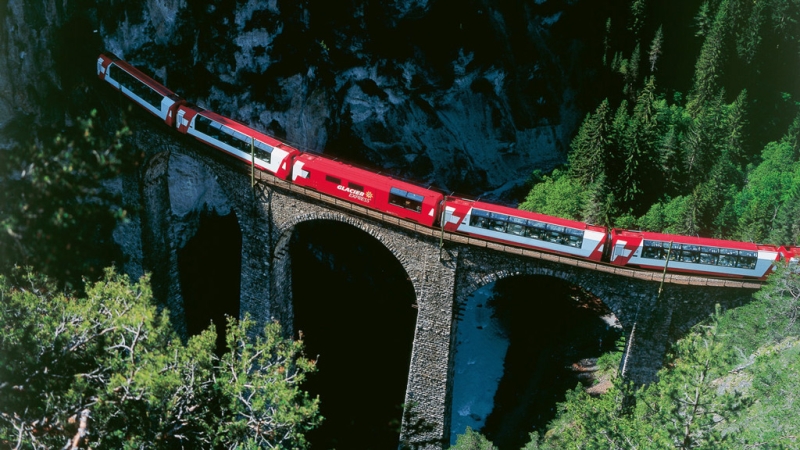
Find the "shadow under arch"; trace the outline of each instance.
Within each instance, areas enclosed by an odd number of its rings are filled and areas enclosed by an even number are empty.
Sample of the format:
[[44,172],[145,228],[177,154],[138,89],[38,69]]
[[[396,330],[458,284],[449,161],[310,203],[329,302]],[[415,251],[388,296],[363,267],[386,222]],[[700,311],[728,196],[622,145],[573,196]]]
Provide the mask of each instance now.
[[535,430],[542,432],[555,414],[556,404],[564,400],[566,391],[574,388],[578,383],[589,384],[597,357],[614,349],[621,330],[615,315],[600,299],[561,277],[512,271],[485,276],[480,287],[460,302],[461,317],[458,322],[453,385],[452,442],[467,426],[478,429],[501,449],[521,448],[529,441],[528,433]]
[[381,233],[381,229],[347,215],[334,211],[297,214],[281,224],[280,228],[273,231],[272,235],[276,236],[274,246],[274,252],[272,256],[273,278],[272,290],[270,298],[278,300],[280,304],[271,305],[270,316],[282,323],[284,331],[290,334],[294,334],[294,317],[292,305],[293,299],[291,278],[292,274],[292,262],[289,252],[289,247],[297,226],[310,222],[321,221],[328,221],[346,224],[361,231],[378,241],[399,263],[413,287],[415,303],[421,288],[407,275],[412,272],[411,267],[412,263],[404,252],[400,251],[393,242]]
[[306,436],[315,448],[389,448],[398,446],[402,407],[407,387],[410,360],[416,324],[416,291],[405,267],[402,255],[374,229],[359,221],[332,213],[329,217],[312,216],[296,218],[293,224],[285,227],[275,247],[275,260],[284,265],[281,284],[291,293],[290,313],[295,337],[302,335],[308,356],[317,360],[318,372],[310,377],[305,387],[312,395],[320,395],[321,412],[325,419],[321,427]]

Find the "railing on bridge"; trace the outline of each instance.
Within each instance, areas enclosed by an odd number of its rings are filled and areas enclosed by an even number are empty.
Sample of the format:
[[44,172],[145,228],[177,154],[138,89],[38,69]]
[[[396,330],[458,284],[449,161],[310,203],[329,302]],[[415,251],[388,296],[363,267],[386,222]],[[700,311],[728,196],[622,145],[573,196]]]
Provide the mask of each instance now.
[[[642,280],[662,282],[662,273],[631,269],[598,262],[590,261],[536,251],[452,233],[435,228],[430,228],[417,223],[386,214],[334,197],[282,180],[266,172],[255,171],[255,180],[314,199],[357,214],[413,231],[420,234],[451,242],[470,245],[495,250],[506,253],[539,259]],[[667,273],[663,279],[664,283],[687,285],[732,288],[758,289],[762,287],[760,282],[722,279]]]

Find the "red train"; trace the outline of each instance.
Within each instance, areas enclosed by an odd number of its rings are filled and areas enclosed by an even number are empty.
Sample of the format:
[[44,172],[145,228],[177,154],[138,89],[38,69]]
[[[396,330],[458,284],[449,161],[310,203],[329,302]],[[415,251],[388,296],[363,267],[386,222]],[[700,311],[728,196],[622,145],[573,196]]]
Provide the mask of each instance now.
[[257,168],[294,183],[366,207],[429,227],[441,227],[448,231],[535,250],[645,270],[677,272],[717,277],[764,279],[770,274],[776,261],[785,260],[792,267],[800,266],[800,247],[780,247],[734,241],[607,228],[483,202],[448,196],[438,191],[379,174],[322,156],[303,152],[236,121],[192,105],[129,64],[113,56],[100,54],[97,64],[98,76],[171,127],[249,164],[254,161]]

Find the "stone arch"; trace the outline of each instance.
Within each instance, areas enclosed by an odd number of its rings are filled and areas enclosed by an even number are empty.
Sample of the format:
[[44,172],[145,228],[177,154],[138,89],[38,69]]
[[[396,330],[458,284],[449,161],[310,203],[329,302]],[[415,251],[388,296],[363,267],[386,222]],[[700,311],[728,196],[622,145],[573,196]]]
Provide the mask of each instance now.
[[[418,262],[404,242],[411,244],[414,236],[382,229],[368,221],[331,211],[315,213],[298,209],[283,222],[273,225],[274,285],[286,290],[273,298],[285,306],[282,311],[284,323],[293,327],[292,334],[296,337],[303,330],[306,350],[310,355],[321,355],[320,373],[310,387],[313,396],[319,394],[329,409],[324,413],[334,428],[324,425],[308,438],[318,445],[331,439],[331,432],[339,427],[349,436],[355,437],[350,426],[369,424],[367,435],[386,446],[391,438],[392,431],[374,422],[379,419],[381,424],[402,419],[397,406],[403,403],[408,389],[408,377],[411,355],[419,319],[418,311],[412,307],[417,299],[415,283],[406,264]],[[359,344],[361,352],[386,355],[373,361],[373,367],[386,375],[378,380],[359,382],[361,387],[353,387],[351,369],[342,366],[350,364],[352,349],[348,350],[352,342],[357,342],[364,336],[370,337]],[[312,274],[314,283],[302,281]],[[344,400],[339,392],[352,392]],[[369,406],[353,411],[353,405]],[[346,438],[343,434],[341,442],[351,442]]]
[[332,221],[346,224],[364,232],[384,246],[400,264],[413,287],[415,294],[415,302],[419,297],[420,287],[412,275],[413,269],[408,256],[397,247],[386,235],[391,232],[349,215],[333,210],[322,209],[318,211],[294,215],[274,229],[274,250],[270,257],[273,269],[273,282],[271,298],[276,300],[272,306],[271,316],[284,324],[284,330],[288,333],[294,333],[293,326],[291,271],[291,257],[288,252],[289,243],[297,225],[307,222],[316,221]]
[[[501,447],[520,448],[525,442],[515,442],[513,427],[541,426],[554,402],[554,396],[574,387],[578,377],[568,367],[591,367],[601,350],[613,345],[620,332],[613,309],[577,271],[517,260],[496,267],[484,260],[474,275],[461,275],[461,280],[470,279],[459,291],[457,302],[459,314],[454,326],[456,338],[452,375],[453,393],[449,400],[451,405],[451,441],[468,426],[480,430]],[[470,256],[480,256],[483,252],[471,251]],[[579,335],[574,332],[578,329],[587,333]],[[500,288],[501,280],[509,281]]]
[[458,306],[463,305],[467,298],[479,289],[485,286],[507,278],[519,276],[547,276],[567,282],[598,298],[619,318],[620,309],[615,308],[616,302],[610,298],[597,292],[594,285],[590,283],[580,283],[581,278],[571,271],[557,270],[537,264],[526,263],[515,269],[509,269],[505,268],[493,269],[476,277],[469,283],[467,288],[458,291],[455,301]]
[[407,258],[403,253],[397,250],[396,246],[385,237],[385,230],[378,226],[370,225],[363,221],[354,217],[332,210],[326,210],[322,212],[316,212],[301,214],[294,216],[284,223],[276,232],[279,237],[275,246],[275,254],[284,249],[295,226],[303,222],[319,220],[327,220],[345,223],[363,231],[380,242],[388,249],[403,266],[407,273],[409,272]]

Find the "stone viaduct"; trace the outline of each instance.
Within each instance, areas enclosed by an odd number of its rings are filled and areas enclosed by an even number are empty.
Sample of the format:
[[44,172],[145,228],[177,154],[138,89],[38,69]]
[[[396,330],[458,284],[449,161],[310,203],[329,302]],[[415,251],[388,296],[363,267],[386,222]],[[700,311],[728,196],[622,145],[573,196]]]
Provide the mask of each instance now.
[[182,196],[195,196],[198,202],[213,202],[218,198],[236,213],[242,236],[242,254],[240,314],[248,313],[260,324],[274,317],[290,328],[293,321],[291,281],[292,260],[287,248],[295,226],[306,221],[339,221],[360,229],[381,242],[401,263],[414,287],[418,311],[406,395],[406,405],[412,405],[403,417],[403,437],[423,448],[441,448],[449,445],[452,372],[458,309],[477,288],[500,279],[520,275],[545,275],[565,280],[601,299],[614,313],[627,332],[637,324],[626,375],[638,383],[653,380],[666,352],[667,345],[714,310],[716,302],[727,308],[746,303],[761,284],[673,275],[666,275],[663,295],[657,295],[663,276],[516,248],[429,229],[291,184],[256,171],[256,186],[251,188],[251,170],[245,165],[186,144],[166,143],[146,161],[139,183],[140,201],[144,206],[141,223],[143,266],[153,273],[154,285],[162,278],[162,293],[174,314],[183,314],[178,277],[174,252],[192,231],[176,233],[175,204],[186,201]]

